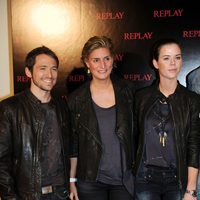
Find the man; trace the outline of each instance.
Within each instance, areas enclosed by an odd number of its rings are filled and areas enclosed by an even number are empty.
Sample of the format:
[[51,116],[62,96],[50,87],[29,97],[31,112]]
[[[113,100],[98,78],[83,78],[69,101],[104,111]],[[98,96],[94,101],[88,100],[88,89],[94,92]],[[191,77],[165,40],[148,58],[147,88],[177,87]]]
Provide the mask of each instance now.
[[26,60],[25,74],[30,78],[30,89],[24,91],[16,95],[5,100],[0,103],[0,195],[2,199],[19,199],[42,200],[50,199],[54,200],[63,199],[67,199],[68,193],[67,189],[68,185],[68,154],[69,142],[68,137],[70,129],[67,107],[63,100],[56,98],[51,95],[51,91],[56,83],[57,79],[59,61],[55,53],[47,47],[43,46],[35,49],[28,53]]

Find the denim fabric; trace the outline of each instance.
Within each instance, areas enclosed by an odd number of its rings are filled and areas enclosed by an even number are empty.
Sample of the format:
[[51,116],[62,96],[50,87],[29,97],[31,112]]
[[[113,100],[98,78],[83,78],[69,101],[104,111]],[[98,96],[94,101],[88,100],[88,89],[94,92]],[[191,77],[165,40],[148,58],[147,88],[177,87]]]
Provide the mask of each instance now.
[[79,179],[77,187],[78,191],[79,200],[133,200],[133,198],[128,192],[123,185],[111,185],[98,182],[90,182],[80,181]]
[[177,179],[176,175],[176,171],[173,169],[167,169],[156,167],[152,167],[148,168],[144,168],[138,175],[136,179],[136,200],[181,200],[181,193]]

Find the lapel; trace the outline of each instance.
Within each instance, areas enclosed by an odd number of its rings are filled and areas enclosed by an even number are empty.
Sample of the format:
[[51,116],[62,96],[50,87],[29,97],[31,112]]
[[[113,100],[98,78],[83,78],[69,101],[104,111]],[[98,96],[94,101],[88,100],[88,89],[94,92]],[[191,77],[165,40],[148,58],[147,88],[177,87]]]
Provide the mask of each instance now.
[[100,144],[101,144],[101,141],[99,133],[98,123],[95,112],[93,106],[90,89],[90,82],[88,82],[85,86],[81,92],[81,98],[76,98],[77,108],[77,112],[76,117],[78,120],[80,126],[89,134]]

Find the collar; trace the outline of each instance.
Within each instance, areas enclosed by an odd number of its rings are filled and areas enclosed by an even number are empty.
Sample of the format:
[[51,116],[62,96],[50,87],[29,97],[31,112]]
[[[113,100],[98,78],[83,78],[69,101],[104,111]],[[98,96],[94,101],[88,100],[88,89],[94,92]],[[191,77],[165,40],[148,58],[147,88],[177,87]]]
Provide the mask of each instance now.
[[[29,90],[31,89],[27,89],[26,91],[25,89],[25,94],[30,101],[34,104],[36,105],[40,105],[43,103]],[[49,100],[49,105],[55,105],[55,101],[53,97],[52,97],[50,101]]]
[[178,80],[177,82],[177,86],[173,94],[172,94],[167,97],[163,94],[160,92],[159,87],[159,81],[156,81],[155,85],[156,89],[155,92],[156,90],[156,95],[161,101],[165,101],[167,102],[171,100],[176,98],[177,94],[179,93],[181,88],[181,84],[180,84]]

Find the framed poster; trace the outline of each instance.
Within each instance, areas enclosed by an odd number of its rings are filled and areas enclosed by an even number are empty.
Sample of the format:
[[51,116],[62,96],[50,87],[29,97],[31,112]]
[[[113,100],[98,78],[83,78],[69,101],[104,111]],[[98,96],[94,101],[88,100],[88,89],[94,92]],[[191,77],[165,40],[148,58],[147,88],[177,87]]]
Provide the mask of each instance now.
[[0,82],[0,100],[1,100],[8,97],[13,95],[14,91],[13,86],[13,74],[12,55],[12,51],[11,32],[11,21],[10,6],[9,1],[5,0],[1,0],[0,3],[0,28],[1,26],[0,33]]

